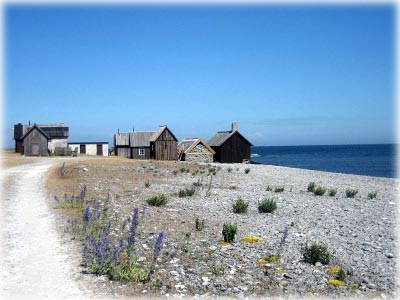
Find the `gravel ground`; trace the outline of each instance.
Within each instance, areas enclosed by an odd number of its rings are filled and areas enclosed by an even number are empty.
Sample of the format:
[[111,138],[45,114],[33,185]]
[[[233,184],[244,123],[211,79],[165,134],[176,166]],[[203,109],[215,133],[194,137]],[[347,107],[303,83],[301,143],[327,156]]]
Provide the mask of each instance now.
[[[78,168],[87,168],[86,172],[77,172],[72,181],[64,179],[64,192],[76,192],[79,184],[86,184],[91,197],[95,197],[109,208],[110,218],[116,222],[129,218],[136,206],[141,210],[141,233],[138,242],[138,259],[148,261],[155,237],[160,230],[165,233],[164,244],[151,281],[145,284],[111,282],[106,276],[96,277],[96,281],[106,290],[104,295],[115,298],[136,295],[146,295],[177,298],[187,297],[212,299],[216,297],[255,298],[268,296],[283,297],[376,298],[385,299],[397,296],[397,273],[396,222],[398,203],[398,180],[261,165],[224,164],[196,165],[186,163],[115,160],[80,161]],[[302,247],[308,241],[326,242],[333,256],[328,265],[304,263],[302,257]],[[224,222],[236,222],[238,229],[235,241],[227,246],[220,245]],[[330,267],[341,267],[347,274],[344,286],[335,286],[327,283],[335,277],[326,273]],[[306,190],[310,181],[329,189],[337,189],[336,196],[317,196]],[[271,214],[258,213],[258,202],[266,197],[275,198],[278,208]],[[145,201],[149,197],[161,193],[169,194],[168,204],[161,207],[148,207]],[[232,204],[239,196],[250,203],[246,214],[233,214]],[[179,198],[177,194],[180,189],[191,188],[194,182],[198,185],[195,196]],[[281,256],[281,261],[260,263],[261,258],[272,255]],[[261,241],[256,243],[246,243],[239,240],[245,236],[261,237]],[[195,218],[204,219],[205,228],[199,232],[195,228]],[[355,198],[346,198],[345,191],[350,188],[359,190]],[[368,193],[377,191],[377,197],[369,200]],[[116,225],[113,233],[116,237],[121,233]],[[285,187],[283,192],[275,192],[275,187]],[[208,174],[214,166],[216,175]],[[249,174],[244,173],[246,168],[250,169]],[[145,187],[146,180],[150,186]]]

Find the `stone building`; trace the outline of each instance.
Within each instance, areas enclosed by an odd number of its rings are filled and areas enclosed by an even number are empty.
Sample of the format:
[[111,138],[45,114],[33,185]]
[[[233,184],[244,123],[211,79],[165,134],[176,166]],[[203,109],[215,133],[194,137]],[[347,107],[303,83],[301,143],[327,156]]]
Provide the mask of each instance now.
[[215,152],[202,138],[189,138],[183,140],[178,146],[178,156],[180,160],[184,161],[209,163],[213,162],[213,159]]

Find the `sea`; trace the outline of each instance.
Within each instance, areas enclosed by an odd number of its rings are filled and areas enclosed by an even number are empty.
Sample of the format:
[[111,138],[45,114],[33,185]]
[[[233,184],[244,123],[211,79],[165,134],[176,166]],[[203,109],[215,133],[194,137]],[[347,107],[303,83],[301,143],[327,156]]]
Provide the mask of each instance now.
[[398,145],[394,144],[370,144],[366,145],[342,145],[300,146],[255,146],[251,148],[251,160],[258,163],[281,166],[306,169],[340,173],[391,178],[399,178],[396,171],[397,149]]

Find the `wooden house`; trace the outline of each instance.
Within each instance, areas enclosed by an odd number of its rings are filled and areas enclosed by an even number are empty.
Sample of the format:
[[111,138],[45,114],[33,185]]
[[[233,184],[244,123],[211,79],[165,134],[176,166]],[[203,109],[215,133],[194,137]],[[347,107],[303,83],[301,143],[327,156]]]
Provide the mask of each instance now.
[[158,130],[154,131],[136,131],[125,133],[118,133],[114,135],[114,143],[115,155],[128,158],[139,159],[173,160],[177,160],[177,139],[167,126],[160,126]]
[[48,145],[48,141],[51,137],[39,127],[37,125],[33,125],[21,138],[22,139],[23,151],[24,156],[48,156],[49,154]]
[[73,151],[76,151],[76,153],[81,154],[91,155],[104,156],[108,156],[108,142],[71,142],[73,143],[68,143],[68,147]]
[[[47,137],[46,153],[50,152],[54,152],[56,147],[67,147],[67,141],[69,134],[69,128],[64,126],[64,123],[54,124],[33,124],[35,125],[27,124],[23,124],[19,123],[14,126],[15,152],[27,155],[30,155],[24,153],[31,153],[32,148],[27,150],[26,152],[24,148],[26,144],[29,147],[32,147],[29,143],[30,139],[28,138],[24,143],[23,139],[27,134],[30,131],[35,127],[35,132],[37,132],[37,128],[40,128],[42,132],[39,134],[45,133]],[[36,150],[32,153],[36,153]],[[44,155],[43,153],[39,155]],[[36,145],[33,147],[37,147]]]
[[252,145],[243,135],[239,133],[237,123],[233,122],[231,131],[224,131],[218,132],[213,136],[209,142],[209,144],[215,152],[214,160],[218,162],[225,163],[240,163],[245,162],[250,160],[250,149]]
[[188,139],[184,139],[178,146],[178,159],[184,161],[197,162],[212,163],[214,158],[215,152],[202,138],[192,138]]

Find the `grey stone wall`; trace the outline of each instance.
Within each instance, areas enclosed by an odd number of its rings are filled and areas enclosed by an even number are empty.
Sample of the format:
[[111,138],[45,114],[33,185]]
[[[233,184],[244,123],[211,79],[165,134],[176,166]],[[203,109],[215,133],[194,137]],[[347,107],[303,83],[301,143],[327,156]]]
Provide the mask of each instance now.
[[200,162],[209,163],[213,162],[213,156],[205,146],[201,144],[199,144],[190,152],[192,153],[187,153],[185,157],[185,160],[191,162]]

